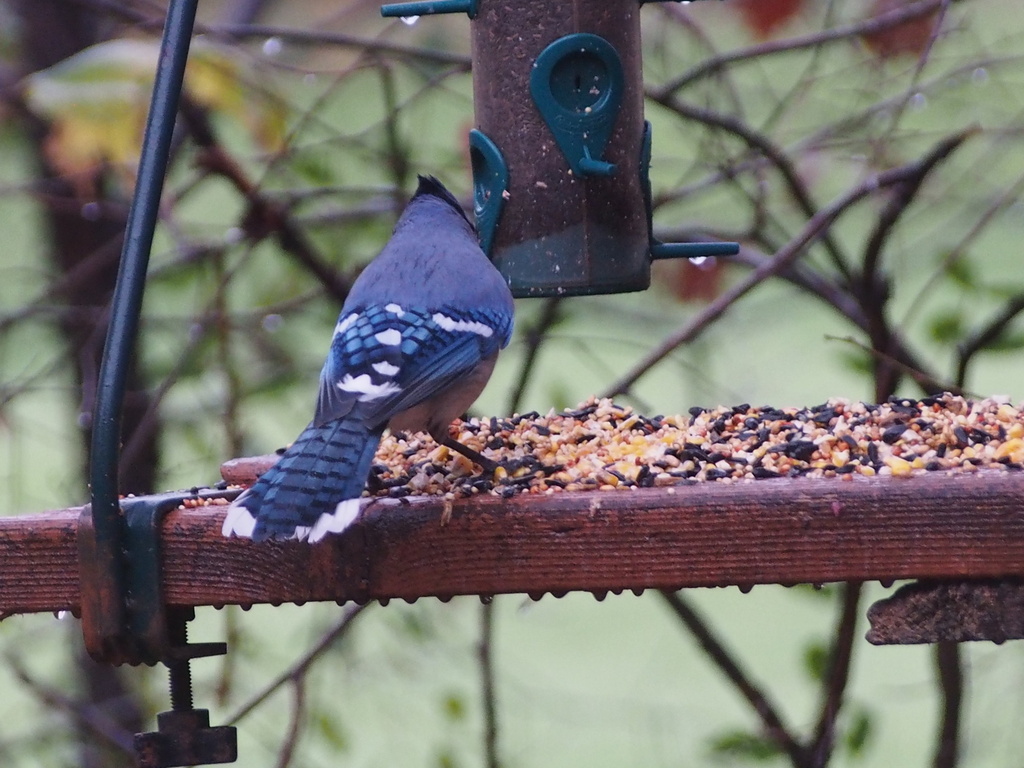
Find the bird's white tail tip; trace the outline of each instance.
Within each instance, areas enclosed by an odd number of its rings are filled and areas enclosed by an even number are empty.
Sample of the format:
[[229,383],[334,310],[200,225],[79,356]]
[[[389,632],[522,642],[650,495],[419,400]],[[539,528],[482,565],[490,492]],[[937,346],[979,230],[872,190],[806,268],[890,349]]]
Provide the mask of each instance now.
[[336,507],[334,512],[322,514],[309,532],[308,541],[314,543],[321,540],[328,533],[340,533],[347,529],[357,518],[361,508],[359,497],[342,501]]
[[245,538],[251,538],[256,524],[256,520],[246,507],[239,505],[237,499],[229,506],[227,514],[222,527],[222,535],[229,538],[233,535]]

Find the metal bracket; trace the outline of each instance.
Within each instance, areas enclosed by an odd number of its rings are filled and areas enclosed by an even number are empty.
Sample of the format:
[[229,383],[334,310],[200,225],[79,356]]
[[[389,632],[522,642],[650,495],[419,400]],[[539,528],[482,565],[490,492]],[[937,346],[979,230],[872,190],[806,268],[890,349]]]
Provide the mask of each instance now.
[[[114,664],[149,665],[181,659],[183,651],[171,639],[172,622],[168,617],[160,576],[160,526],[164,516],[189,499],[233,498],[239,491],[197,491],[189,493],[172,493],[123,499],[120,505],[120,518],[125,526],[122,544],[105,538],[96,526],[91,504],[84,508],[79,519],[78,542],[81,577],[82,622],[86,648],[93,657]],[[223,642],[189,646],[189,657],[224,654],[227,650]],[[112,585],[110,574],[118,576]]]
[[134,743],[140,768],[165,768],[234,762],[237,758],[237,730],[232,726],[211,727],[207,709],[193,709],[192,683],[189,662],[194,658],[226,652],[226,644],[220,643],[188,644],[187,639],[187,622],[195,616],[192,608],[170,608],[168,614],[169,619],[168,634],[171,645],[163,661],[169,668],[172,710],[157,714],[158,731],[135,734]]
[[[225,642],[188,644],[186,623],[195,616],[192,608],[166,605],[160,572],[161,552],[160,529],[164,516],[187,500],[231,499],[240,491],[194,491],[187,493],[173,493],[124,499],[119,506],[124,529],[123,547],[114,558],[115,543],[98,535],[90,505],[83,509],[78,526],[83,634],[89,654],[113,664],[164,664],[169,668],[172,711],[158,714],[158,731],[136,734],[135,742],[140,768],[153,768],[231,762],[237,758],[237,735],[234,727],[210,727],[208,711],[192,709],[191,659],[227,653]],[[120,595],[112,587],[112,583],[125,589]],[[119,577],[111,582],[112,572]]]
[[737,255],[740,244],[733,242],[664,243],[653,236],[653,198],[649,172],[652,153],[652,127],[650,121],[645,121],[641,150],[641,156],[639,168],[650,237],[650,254],[652,261],[671,258],[702,258]]
[[134,743],[138,759],[139,768],[169,768],[173,766],[190,766],[213,763],[217,764],[234,762],[237,758],[236,728],[229,726],[211,727],[208,709],[190,709],[182,711],[175,710],[159,713],[157,717],[159,730],[155,732],[136,734]]
[[388,18],[398,17],[405,18],[413,18],[424,15],[431,15],[453,13],[466,13],[470,19],[476,18],[479,0],[426,0],[422,2],[408,2],[383,5],[381,9],[381,16]]

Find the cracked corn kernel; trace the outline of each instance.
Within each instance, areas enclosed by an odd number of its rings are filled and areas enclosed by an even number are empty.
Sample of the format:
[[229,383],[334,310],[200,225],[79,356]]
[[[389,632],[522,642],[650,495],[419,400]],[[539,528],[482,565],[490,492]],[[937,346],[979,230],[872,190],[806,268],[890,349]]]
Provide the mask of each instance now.
[[889,456],[885,461],[885,465],[890,469],[893,476],[909,476],[913,470],[911,463],[901,458],[894,456]]

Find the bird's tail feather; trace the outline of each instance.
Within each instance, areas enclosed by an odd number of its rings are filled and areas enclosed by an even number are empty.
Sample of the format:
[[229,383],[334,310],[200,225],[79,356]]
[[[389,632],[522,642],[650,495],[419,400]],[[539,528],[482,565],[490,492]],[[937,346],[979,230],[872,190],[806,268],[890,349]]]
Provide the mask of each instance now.
[[256,541],[271,538],[296,538],[317,541],[329,532],[340,532],[354,520],[359,511],[359,498],[363,490],[382,431],[368,429],[357,420],[342,419],[320,426],[309,425],[273,467],[263,474],[256,483],[231,504],[222,532],[226,535],[250,536]]

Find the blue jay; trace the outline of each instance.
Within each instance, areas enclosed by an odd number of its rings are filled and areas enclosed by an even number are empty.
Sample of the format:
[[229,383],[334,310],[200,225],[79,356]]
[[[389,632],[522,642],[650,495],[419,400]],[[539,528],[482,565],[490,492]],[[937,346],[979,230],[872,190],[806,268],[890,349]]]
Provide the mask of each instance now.
[[290,537],[314,542],[348,527],[360,512],[359,500],[384,429],[427,432],[438,441],[486,464],[486,460],[449,438],[448,427],[480,394],[492,372],[498,351],[510,342],[514,309],[508,284],[478,246],[475,230],[450,192],[433,176],[420,176],[418,188],[395,226],[391,239],[355,282],[342,308],[322,373],[314,419],[274,465],[231,504],[221,532],[261,540]]

